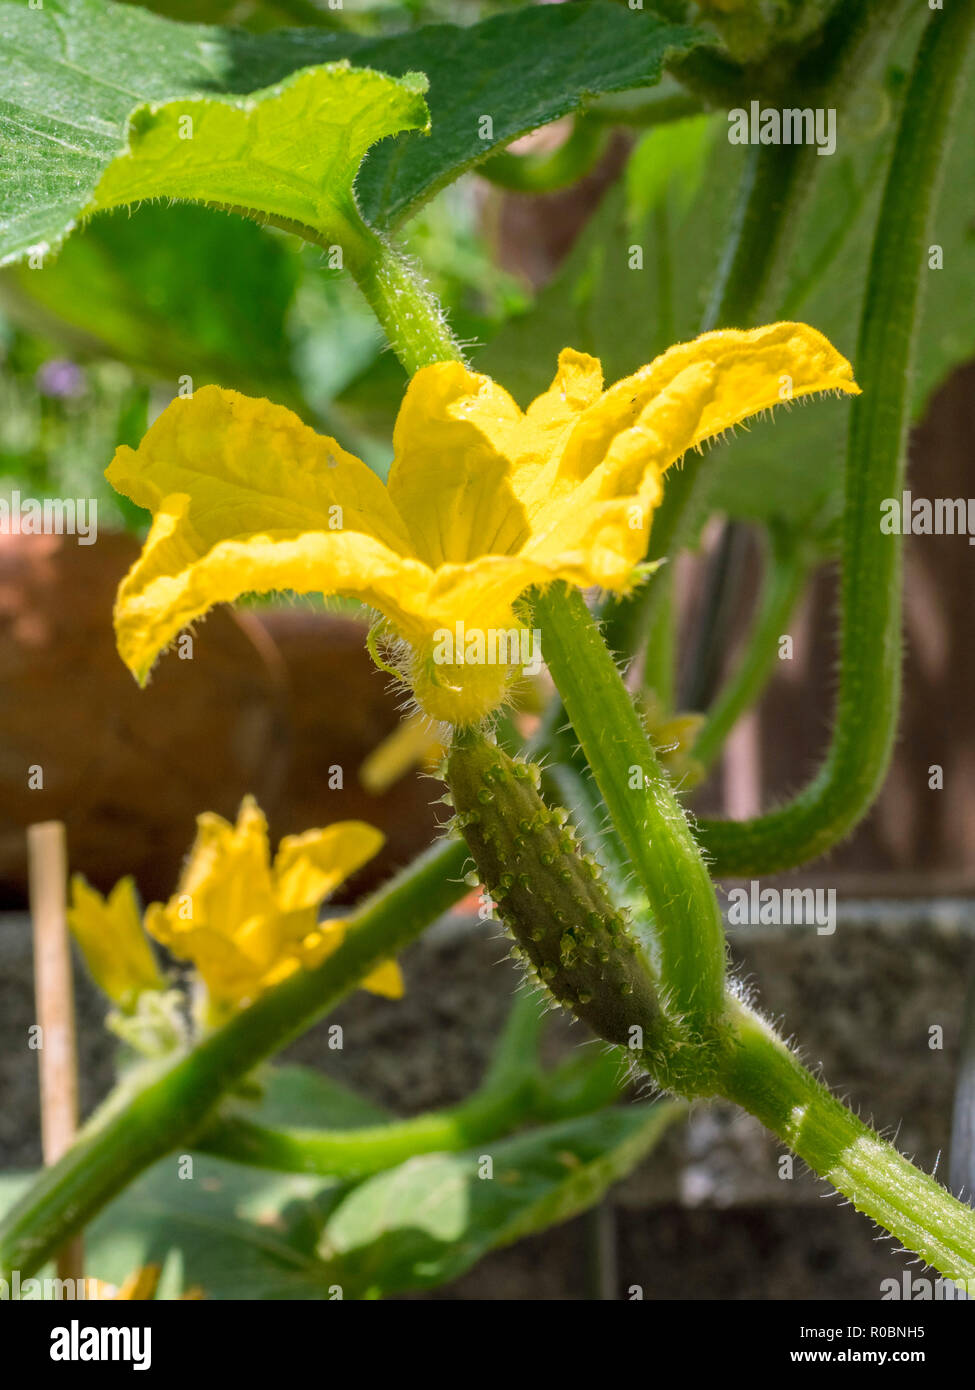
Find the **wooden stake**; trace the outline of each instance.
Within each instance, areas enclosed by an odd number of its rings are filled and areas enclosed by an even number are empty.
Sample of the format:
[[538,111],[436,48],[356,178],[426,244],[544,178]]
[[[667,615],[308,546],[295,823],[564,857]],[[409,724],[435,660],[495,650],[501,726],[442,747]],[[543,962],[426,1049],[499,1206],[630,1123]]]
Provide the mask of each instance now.
[[[54,821],[32,824],[28,829],[29,886],[34,948],[34,973],[37,1020],[41,1030],[39,1061],[42,1149],[45,1164],[54,1164],[72,1143],[78,1126],[78,1076],[71,953],[66,918],[67,853],[64,823]],[[83,1276],[83,1242],[78,1235],[60,1251],[57,1260],[58,1278],[80,1280]]]

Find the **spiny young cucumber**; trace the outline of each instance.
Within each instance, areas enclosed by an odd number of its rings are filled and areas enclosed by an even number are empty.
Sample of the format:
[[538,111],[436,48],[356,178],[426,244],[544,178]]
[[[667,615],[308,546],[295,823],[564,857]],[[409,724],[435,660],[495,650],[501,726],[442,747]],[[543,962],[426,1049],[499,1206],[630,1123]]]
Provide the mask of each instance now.
[[615,907],[602,881],[602,871],[595,859],[584,853],[564,811],[547,807],[538,790],[539,769],[514,759],[472,731],[457,732],[447,760],[447,779],[456,813],[456,825],[466,839],[480,877],[521,950],[555,998],[610,1042],[638,1049],[636,1055],[653,1071],[671,1049],[670,1029],[661,1012],[656,981],[649,958],[635,936],[625,914]]

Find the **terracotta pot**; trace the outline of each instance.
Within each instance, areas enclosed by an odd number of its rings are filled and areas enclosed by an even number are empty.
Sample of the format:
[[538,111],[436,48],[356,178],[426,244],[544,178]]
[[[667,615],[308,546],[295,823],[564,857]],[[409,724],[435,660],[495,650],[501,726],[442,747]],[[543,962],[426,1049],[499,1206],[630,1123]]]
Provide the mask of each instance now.
[[[146,689],[140,691],[116,653],[110,618],[116,586],[138,551],[128,535],[101,534],[96,545],[80,546],[72,536],[0,536],[0,900],[9,906],[24,903],[26,892],[25,828],[32,821],[61,818],[67,824],[71,866],[104,890],[124,874],[133,872],[146,899],[169,895],[194,833],[195,814],[207,808],[232,817],[243,794],[253,792],[268,812],[274,837],[357,816],[384,828],[391,841],[385,854],[359,876],[355,888],[367,887],[422,847],[433,829],[433,783],[408,775],[383,798],[370,797],[357,783],[358,764],[397,722],[397,702],[364,650],[362,626],[347,619],[301,612],[262,616],[221,607],[195,628],[191,655],[173,650],[160,660]],[[342,788],[330,786],[336,765],[342,768]]]

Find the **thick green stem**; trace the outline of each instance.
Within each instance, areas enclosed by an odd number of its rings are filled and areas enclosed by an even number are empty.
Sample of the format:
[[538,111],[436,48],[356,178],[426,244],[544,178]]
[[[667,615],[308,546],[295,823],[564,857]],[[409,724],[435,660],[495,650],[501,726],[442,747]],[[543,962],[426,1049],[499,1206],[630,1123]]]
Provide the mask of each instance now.
[[232,1110],[217,1117],[196,1139],[195,1148],[253,1166],[283,1171],[313,1173],[344,1179],[357,1178],[390,1168],[420,1153],[459,1151],[475,1143],[510,1132],[528,1115],[539,1088],[538,1043],[545,1016],[538,997],[523,990],[516,996],[482,1087],[456,1107],[405,1119],[351,1130],[272,1127],[252,1121]]
[[659,975],[669,1007],[682,1016],[686,1026],[703,1037],[712,1036],[723,1014],[725,961],[723,925],[713,886],[685,817],[613,661],[579,592],[560,584],[535,597],[535,618],[540,626],[545,659],[592,772],[653,913]]
[[418,273],[392,244],[363,224],[361,236],[349,239],[346,245],[346,266],[375,314],[387,337],[390,346],[410,376],[423,367],[440,361],[463,360],[463,354],[450,329],[435,298],[426,287]]
[[451,841],[439,844],[352,914],[343,944],[317,969],[299,972],[263,996],[135,1091],[123,1086],[98,1111],[60,1161],[45,1170],[0,1224],[0,1278],[17,1268],[24,1277],[37,1269],[140,1171],[181,1143],[186,1143],[206,1123],[219,1100],[261,1061],[291,1041],[349,993],[374,966],[405,947],[467,891],[461,877],[467,849]]
[[734,1039],[718,1086],[722,1094],[757,1117],[859,1210],[875,1220],[949,1279],[975,1279],[975,1213],[866,1126],[802,1066],[771,1027],[736,1000],[730,1005],[735,1024]]
[[779,643],[804,587],[809,573],[809,560],[802,547],[791,536],[783,540],[773,537],[761,599],[742,657],[708,713],[707,721],[699,733],[693,751],[694,758],[705,771],[720,752],[728,735],[741,716],[760,696],[776,663]]
[[831,747],[819,775],[797,798],[779,811],[742,823],[701,821],[699,831],[716,875],[742,876],[779,871],[819,856],[842,839],[867,811],[882,783],[893,747],[899,702],[901,665],[901,539],[880,531],[883,499],[900,496],[903,487],[913,345],[920,312],[921,286],[937,190],[951,131],[951,121],[975,16],[975,4],[965,3],[932,13],[921,44],[902,116],[875,235],[855,365],[863,396],[853,403],[847,449],[839,693]]

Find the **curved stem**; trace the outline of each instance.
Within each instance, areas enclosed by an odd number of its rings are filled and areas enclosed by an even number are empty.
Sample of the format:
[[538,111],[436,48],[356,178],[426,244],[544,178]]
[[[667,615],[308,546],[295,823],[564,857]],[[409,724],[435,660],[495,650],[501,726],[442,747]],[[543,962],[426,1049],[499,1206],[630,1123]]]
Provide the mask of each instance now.
[[671,59],[667,65],[667,70],[686,91],[708,106],[731,107],[746,101],[752,93],[748,75],[743,68],[715,48],[697,47]]
[[804,587],[810,570],[809,560],[794,538],[783,539],[773,536],[760,603],[741,659],[712,706],[694,746],[692,755],[705,771],[720,752],[727,737],[741,716],[760,696],[775,665],[780,637],[784,632]]
[[461,877],[468,856],[466,846],[451,841],[440,843],[351,914],[343,943],[320,967],[295,974],[204,1039],[187,1054],[167,1064],[147,1085],[119,1088],[81,1131],[76,1142],[59,1162],[44,1170],[0,1224],[0,1278],[16,1268],[25,1276],[38,1268],[128,1182],[178,1143],[186,1142],[206,1122],[218,1100],[262,1060],[279,1050],[348,994],[375,965],[402,949],[468,890]]
[[311,1173],[352,1180],[388,1169],[422,1153],[455,1152],[506,1135],[528,1122],[563,1120],[597,1110],[619,1098],[624,1070],[617,1053],[589,1052],[580,1068],[577,1060],[546,1074],[539,1071],[537,1056],[538,1036],[546,1014],[543,996],[522,991],[517,995],[482,1087],[457,1106],[386,1124],[343,1130],[268,1127],[233,1113],[219,1118],[194,1142],[197,1149],[241,1163],[281,1171]]
[[757,1117],[857,1208],[894,1234],[905,1246],[951,1279],[975,1279],[975,1213],[871,1130],[806,1070],[769,1025],[738,1001],[729,1004],[735,1024],[734,1040],[718,1084],[721,1093]]
[[517,1087],[475,1094],[456,1107],[361,1130],[337,1131],[262,1126],[241,1116],[229,1116],[216,1121],[193,1145],[201,1151],[255,1167],[288,1172],[317,1174],[343,1179],[357,1179],[395,1166],[419,1154],[460,1151],[475,1144],[509,1134],[530,1112],[533,1087],[528,1081]]
[[582,114],[577,114],[570,135],[557,149],[544,153],[515,154],[509,150],[499,151],[478,166],[477,172],[499,187],[510,191],[539,194],[555,191],[570,186],[592,169],[606,149],[610,131],[604,124],[596,122]]
[[709,1037],[720,1024],[724,1006],[725,951],[723,925],[713,886],[691,831],[611,656],[579,592],[558,583],[536,597],[534,610],[548,667],[636,875],[645,889],[653,916],[660,978],[669,1003],[690,1030]]
[[901,674],[901,540],[880,530],[883,500],[901,495],[904,476],[912,351],[920,311],[921,277],[940,174],[945,162],[952,113],[975,16],[975,5],[967,3],[931,15],[920,47],[902,115],[878,220],[865,297],[855,366],[864,394],[852,404],[846,461],[840,674],[835,723],[830,749],[819,775],[785,808],[746,822],[701,821],[698,829],[716,875],[748,876],[782,870],[818,856],[840,841],[868,810],[884,778],[895,738]]

